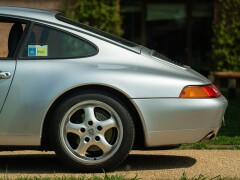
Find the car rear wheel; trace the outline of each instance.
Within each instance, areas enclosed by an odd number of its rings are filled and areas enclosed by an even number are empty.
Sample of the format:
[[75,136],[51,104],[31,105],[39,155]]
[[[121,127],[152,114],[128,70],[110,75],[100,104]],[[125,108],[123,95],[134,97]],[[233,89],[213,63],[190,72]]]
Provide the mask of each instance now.
[[132,147],[135,133],[132,119],[128,111],[118,99],[109,94],[97,92],[90,92],[76,95],[66,100],[56,109],[51,127],[52,140],[51,140],[56,152],[63,161],[81,171],[95,172],[104,170],[106,171],[114,167],[123,161],[127,156]]

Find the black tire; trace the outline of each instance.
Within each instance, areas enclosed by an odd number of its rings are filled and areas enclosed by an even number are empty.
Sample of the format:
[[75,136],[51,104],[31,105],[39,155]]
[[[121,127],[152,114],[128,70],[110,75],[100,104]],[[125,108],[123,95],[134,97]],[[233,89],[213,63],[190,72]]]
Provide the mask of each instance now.
[[78,171],[85,172],[99,172],[108,171],[120,164],[128,155],[133,145],[135,134],[134,124],[130,114],[121,101],[112,95],[107,93],[95,91],[90,92],[88,91],[79,93],[70,97],[57,107],[53,115],[53,118],[50,127],[51,142],[56,153],[64,163]]

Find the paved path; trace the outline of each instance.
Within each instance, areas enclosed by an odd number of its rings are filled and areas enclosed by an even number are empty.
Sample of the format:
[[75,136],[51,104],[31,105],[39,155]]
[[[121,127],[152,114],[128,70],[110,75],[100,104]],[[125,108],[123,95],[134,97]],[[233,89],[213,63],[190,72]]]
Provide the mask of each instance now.
[[[114,174],[123,175],[129,177],[134,177],[136,174],[139,178],[146,179],[177,179],[185,172],[190,177],[202,174],[209,177],[214,177],[220,175],[223,177],[236,177],[240,178],[240,151],[228,150],[172,150],[168,151],[132,151],[129,157],[125,160],[123,164],[115,170],[115,172],[107,173],[110,175]],[[71,176],[76,177],[84,175],[82,174],[73,174],[67,170],[57,158],[55,154],[51,152],[50,153],[30,151],[18,151],[14,152],[0,152],[0,178],[6,176],[11,179],[21,176],[26,176],[31,177],[35,176],[39,177],[47,177]],[[85,176],[92,176],[92,174],[85,174]],[[96,175],[104,176],[101,173]]]

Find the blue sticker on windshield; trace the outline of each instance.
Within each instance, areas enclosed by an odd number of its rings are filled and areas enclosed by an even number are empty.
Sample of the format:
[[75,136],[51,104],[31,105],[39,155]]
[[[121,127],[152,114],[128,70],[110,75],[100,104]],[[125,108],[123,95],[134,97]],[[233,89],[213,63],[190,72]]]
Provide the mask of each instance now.
[[37,49],[36,45],[28,45],[28,54],[29,58],[31,56],[37,56]]

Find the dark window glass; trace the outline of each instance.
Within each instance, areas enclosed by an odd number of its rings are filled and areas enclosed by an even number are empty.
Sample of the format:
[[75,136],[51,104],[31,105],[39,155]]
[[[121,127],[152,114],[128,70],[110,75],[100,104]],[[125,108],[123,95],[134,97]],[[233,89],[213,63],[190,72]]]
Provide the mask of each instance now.
[[97,50],[95,46],[94,46],[89,42],[78,37],[72,35],[68,33],[58,30],[44,26],[38,25],[34,25],[34,26],[25,46],[22,55],[23,58],[37,58],[35,57],[42,58],[71,58],[91,56],[96,54]]

